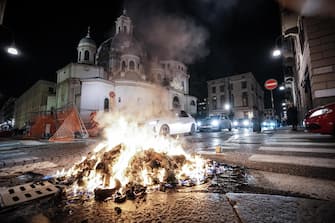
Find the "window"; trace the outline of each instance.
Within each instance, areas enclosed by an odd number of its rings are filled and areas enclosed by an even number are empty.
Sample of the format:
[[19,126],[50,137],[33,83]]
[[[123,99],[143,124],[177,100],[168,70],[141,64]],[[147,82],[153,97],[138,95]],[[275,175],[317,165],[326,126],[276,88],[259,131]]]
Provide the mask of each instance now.
[[123,28],[124,33],[125,32],[127,32],[127,27],[125,25]]
[[195,101],[193,100],[191,100],[190,104],[191,106],[195,106]]
[[110,99],[106,98],[104,100],[104,111],[108,111],[109,109],[109,100]]
[[134,61],[130,61],[129,65],[129,69],[132,70],[136,69],[135,68],[135,64]]
[[214,87],[216,86],[212,87],[212,93],[216,93],[216,87]]
[[124,71],[126,70],[126,63],[127,62],[123,61],[122,62],[121,70]]
[[247,82],[246,81],[242,81],[241,84],[241,88],[243,89],[247,88]]
[[84,60],[87,61],[89,60],[89,51],[87,50],[85,50],[84,55]]
[[230,83],[230,90],[233,90],[233,83]]
[[248,106],[248,96],[247,92],[243,92],[242,95],[242,106]]
[[216,110],[217,108],[217,98],[215,95],[212,99],[212,106],[213,110]]
[[225,95],[221,95],[220,98],[220,103],[223,107],[225,99]]
[[220,85],[220,92],[224,92],[224,85]]
[[179,117],[188,117],[187,113],[185,111],[181,110],[179,114]]
[[81,50],[79,53],[79,60],[81,60]]
[[176,96],[173,97],[173,103],[172,101],[173,108],[179,108],[180,106],[180,102],[178,97]]

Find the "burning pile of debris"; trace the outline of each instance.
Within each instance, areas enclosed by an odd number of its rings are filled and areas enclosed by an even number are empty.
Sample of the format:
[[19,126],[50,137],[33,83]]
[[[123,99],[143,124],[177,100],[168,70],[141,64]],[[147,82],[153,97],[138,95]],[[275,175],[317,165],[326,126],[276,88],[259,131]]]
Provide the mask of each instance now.
[[79,193],[83,193],[94,196],[95,200],[113,200],[118,203],[144,196],[147,192],[160,190],[164,191],[169,188],[173,189],[179,186],[192,186],[205,183],[209,178],[213,178],[222,172],[226,170],[212,162],[209,162],[196,155],[190,155],[184,151],[178,139],[154,135],[150,132],[136,125],[130,124],[122,119],[115,123],[113,129],[110,129],[107,140],[101,143],[79,163],[74,165],[68,172],[56,173],[56,178],[63,184],[69,185],[74,194]]

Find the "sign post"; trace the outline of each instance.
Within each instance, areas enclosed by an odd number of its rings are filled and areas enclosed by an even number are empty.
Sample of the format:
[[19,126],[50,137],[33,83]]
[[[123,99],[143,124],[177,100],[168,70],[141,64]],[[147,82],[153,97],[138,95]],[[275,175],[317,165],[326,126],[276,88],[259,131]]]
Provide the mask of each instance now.
[[273,79],[267,79],[269,80],[265,81],[264,86],[268,91],[269,89],[271,93],[271,97],[272,111],[272,115],[274,118],[274,106],[273,91],[275,89],[278,87],[278,83],[277,80]]

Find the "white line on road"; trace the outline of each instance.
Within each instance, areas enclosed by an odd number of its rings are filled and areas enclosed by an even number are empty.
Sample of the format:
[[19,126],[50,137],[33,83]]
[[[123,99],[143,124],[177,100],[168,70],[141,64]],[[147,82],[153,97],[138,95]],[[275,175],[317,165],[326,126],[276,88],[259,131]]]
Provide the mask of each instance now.
[[279,163],[288,164],[292,164],[305,166],[324,167],[331,168],[335,168],[335,159],[322,158],[302,157],[292,156],[274,155],[270,155],[256,154],[249,157],[249,161],[260,162]]
[[263,146],[259,148],[259,150],[266,151],[271,151],[288,152],[299,152],[322,153],[335,153],[335,149],[317,148],[305,148],[287,147],[269,147]]

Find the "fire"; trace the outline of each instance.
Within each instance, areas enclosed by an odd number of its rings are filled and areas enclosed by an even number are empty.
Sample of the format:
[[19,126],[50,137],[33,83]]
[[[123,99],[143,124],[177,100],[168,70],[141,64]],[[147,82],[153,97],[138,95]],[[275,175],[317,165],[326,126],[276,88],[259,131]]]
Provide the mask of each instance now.
[[153,134],[155,133],[145,125],[140,125],[136,122],[129,121],[123,117],[119,117],[116,119],[114,118],[109,127],[105,128],[106,139],[95,147],[93,151],[67,171],[57,172],[56,177],[62,176],[72,180],[74,184],[73,191],[81,191],[94,192],[97,188],[106,189],[114,189],[121,193],[125,193],[127,189],[132,186],[141,185],[145,187],[153,187],[162,184],[180,184],[186,180],[191,181],[195,184],[201,183],[206,175],[206,164],[205,160],[198,156],[193,156],[185,152],[179,140],[171,137],[165,137]]

